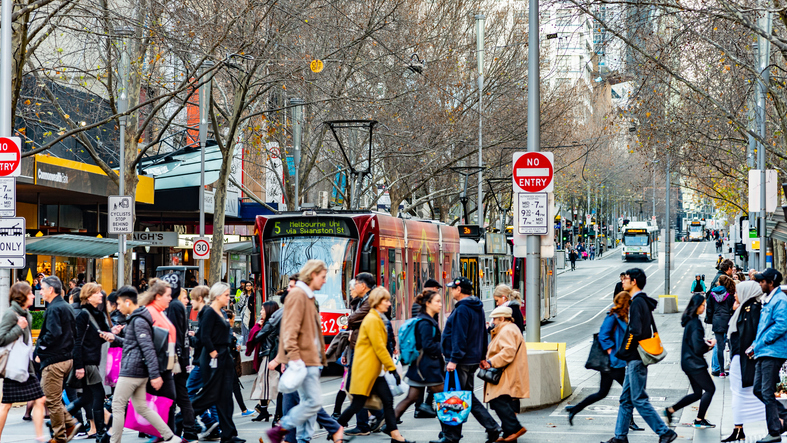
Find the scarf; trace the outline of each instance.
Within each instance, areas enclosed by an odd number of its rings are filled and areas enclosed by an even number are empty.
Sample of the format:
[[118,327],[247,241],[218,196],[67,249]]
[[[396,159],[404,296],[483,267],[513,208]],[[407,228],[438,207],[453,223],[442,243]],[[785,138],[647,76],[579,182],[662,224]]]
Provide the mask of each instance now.
[[743,307],[750,299],[755,298],[759,299],[763,294],[759,283],[752,281],[744,281],[737,284],[736,289],[739,305],[730,319],[728,331],[728,337],[737,331],[737,321]]
[[717,286],[711,289],[712,293],[712,294],[717,303],[720,303],[724,301],[729,295],[729,293],[727,292],[725,287],[721,286]]
[[168,306],[159,300],[155,300],[147,306],[153,320],[153,325],[169,330],[167,354],[168,358],[167,370],[170,370],[174,367],[175,361],[176,329],[163,312]]

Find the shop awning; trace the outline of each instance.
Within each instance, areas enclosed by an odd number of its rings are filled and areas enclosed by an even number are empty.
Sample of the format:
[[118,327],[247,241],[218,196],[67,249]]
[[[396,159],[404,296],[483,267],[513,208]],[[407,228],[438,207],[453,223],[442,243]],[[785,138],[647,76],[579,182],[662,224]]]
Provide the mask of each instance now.
[[253,246],[251,241],[245,241],[243,242],[228,243],[224,245],[224,253],[236,254],[247,255],[251,255]]
[[772,219],[766,219],[766,230],[768,237],[784,242],[787,242],[787,221],[785,221],[784,215],[778,211],[773,214]]
[[[117,239],[92,237],[67,234],[39,237],[27,237],[26,251],[28,254],[49,255],[71,257],[91,258],[95,259],[112,255],[118,252],[118,243]],[[126,243],[128,249],[140,246],[150,246],[150,242],[128,241]]]

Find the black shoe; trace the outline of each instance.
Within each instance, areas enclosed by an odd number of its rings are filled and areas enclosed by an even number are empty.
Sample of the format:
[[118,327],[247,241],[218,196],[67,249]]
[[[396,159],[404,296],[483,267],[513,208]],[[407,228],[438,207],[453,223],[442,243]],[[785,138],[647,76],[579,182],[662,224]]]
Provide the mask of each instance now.
[[605,442],[600,442],[603,443],[628,443],[628,441],[627,437],[622,439],[619,439],[615,437],[614,437],[609,440]]
[[676,432],[670,429],[667,433],[664,434],[659,437],[659,443],[668,443],[672,442],[678,438],[678,436]]
[[577,413],[573,411],[574,407],[574,406],[569,405],[564,408],[568,413],[568,421],[571,427],[572,425],[573,427],[573,418],[574,418],[576,414]]
[[717,377],[720,375],[720,371],[712,371],[711,375]]
[[673,413],[669,412],[669,408],[665,408],[664,411],[665,416],[667,420],[667,423],[665,423],[669,426],[671,424],[673,417],[674,411]]
[[401,440],[396,440],[392,438],[391,439],[391,443],[417,443],[414,441],[410,441],[405,439],[400,441]]
[[260,411],[258,415],[251,420],[252,421],[256,422],[265,421],[265,422],[269,421],[270,417],[271,417],[269,411],[268,413],[267,409],[262,409],[264,410]]
[[339,420],[337,419],[341,416],[341,412],[333,412],[335,413],[331,414],[331,418],[335,419],[333,420]]
[[720,441],[723,443],[734,442],[741,440],[745,440],[746,438],[742,428],[734,428],[732,434],[728,437]]
[[189,442],[195,442],[199,440],[199,438],[196,432],[184,432],[183,437],[183,439]]
[[501,428],[497,426],[497,428],[491,430],[487,430],[487,438],[486,443],[495,443],[500,436],[501,436],[503,432]]
[[695,419],[693,425],[696,428],[714,428],[717,426],[713,424],[712,424],[705,419],[704,418],[702,419]]
[[372,433],[379,433],[385,424],[385,420],[382,418],[378,419],[374,417],[370,420],[369,424]]
[[457,443],[457,442],[446,438],[443,436],[442,436],[437,440],[433,441],[429,441],[429,443]]
[[635,431],[644,431],[645,429],[637,425],[632,419],[629,426],[630,430]]
[[245,440],[240,438],[236,436],[225,440],[226,439],[222,439],[221,442],[224,443],[244,443],[247,441]]
[[209,441],[220,441],[221,439],[221,435],[219,429],[216,429],[213,431],[208,435],[202,438],[202,440]]
[[425,403],[421,403],[415,410],[414,414],[414,418],[420,419],[423,418],[430,419],[434,418],[438,415],[434,410],[429,404]]
[[356,426],[356,427],[351,429],[344,432],[344,435],[351,436],[363,436],[370,435],[372,431],[365,429],[361,429]]

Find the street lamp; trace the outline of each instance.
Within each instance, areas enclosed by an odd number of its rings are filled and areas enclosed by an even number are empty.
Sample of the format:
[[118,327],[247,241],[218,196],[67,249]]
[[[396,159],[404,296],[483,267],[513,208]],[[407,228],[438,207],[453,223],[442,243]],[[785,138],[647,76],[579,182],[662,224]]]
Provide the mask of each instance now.
[[305,101],[299,98],[293,98],[289,100],[292,107],[293,133],[293,160],[295,171],[294,177],[295,195],[293,206],[295,211],[299,210],[299,169],[301,150],[302,126],[302,114]]
[[[130,61],[128,51],[128,39],[134,35],[133,29],[129,27],[118,27],[113,30],[120,46],[120,61],[118,65],[118,88],[117,92],[118,96],[118,112],[121,114],[119,118],[119,184],[118,189],[121,196],[125,196],[125,137],[127,118],[125,114],[128,110],[128,94],[130,70]],[[126,235],[121,233],[118,237],[118,287],[124,286],[125,269]]]
[[479,227],[483,229],[483,169],[482,146],[482,101],[484,82],[484,35],[485,15],[481,14],[475,15],[476,25],[477,49],[478,77],[478,116],[479,120],[478,135],[478,166],[479,170],[478,183],[478,198],[477,205],[478,211],[477,218]]
[[[199,200],[199,208],[200,212],[199,217],[199,233],[200,237],[204,237],[205,233],[205,203],[204,199],[205,187],[205,154],[207,139],[207,130],[209,117],[211,93],[212,73],[208,72],[216,65],[212,60],[205,60],[200,67],[201,77],[207,73],[208,77],[199,89],[199,99],[200,115],[199,130],[200,154],[200,177]],[[204,260],[199,260],[199,284],[204,284],[205,279]]]

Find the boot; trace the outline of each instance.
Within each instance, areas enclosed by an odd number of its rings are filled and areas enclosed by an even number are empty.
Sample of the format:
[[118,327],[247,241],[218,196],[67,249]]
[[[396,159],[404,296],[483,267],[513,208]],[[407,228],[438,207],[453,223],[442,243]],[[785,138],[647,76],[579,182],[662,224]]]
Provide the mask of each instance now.
[[252,421],[256,422],[265,421],[265,422],[269,421],[270,417],[271,417],[270,414],[267,409],[261,409],[263,410],[258,410],[259,414],[250,421]]
[[94,421],[96,430],[96,439],[98,440],[99,437],[105,433],[104,414],[103,408],[97,410],[93,410]]
[[732,434],[728,437],[720,441],[723,442],[733,442],[741,440],[745,440],[746,438],[742,427],[738,428],[734,428]]

